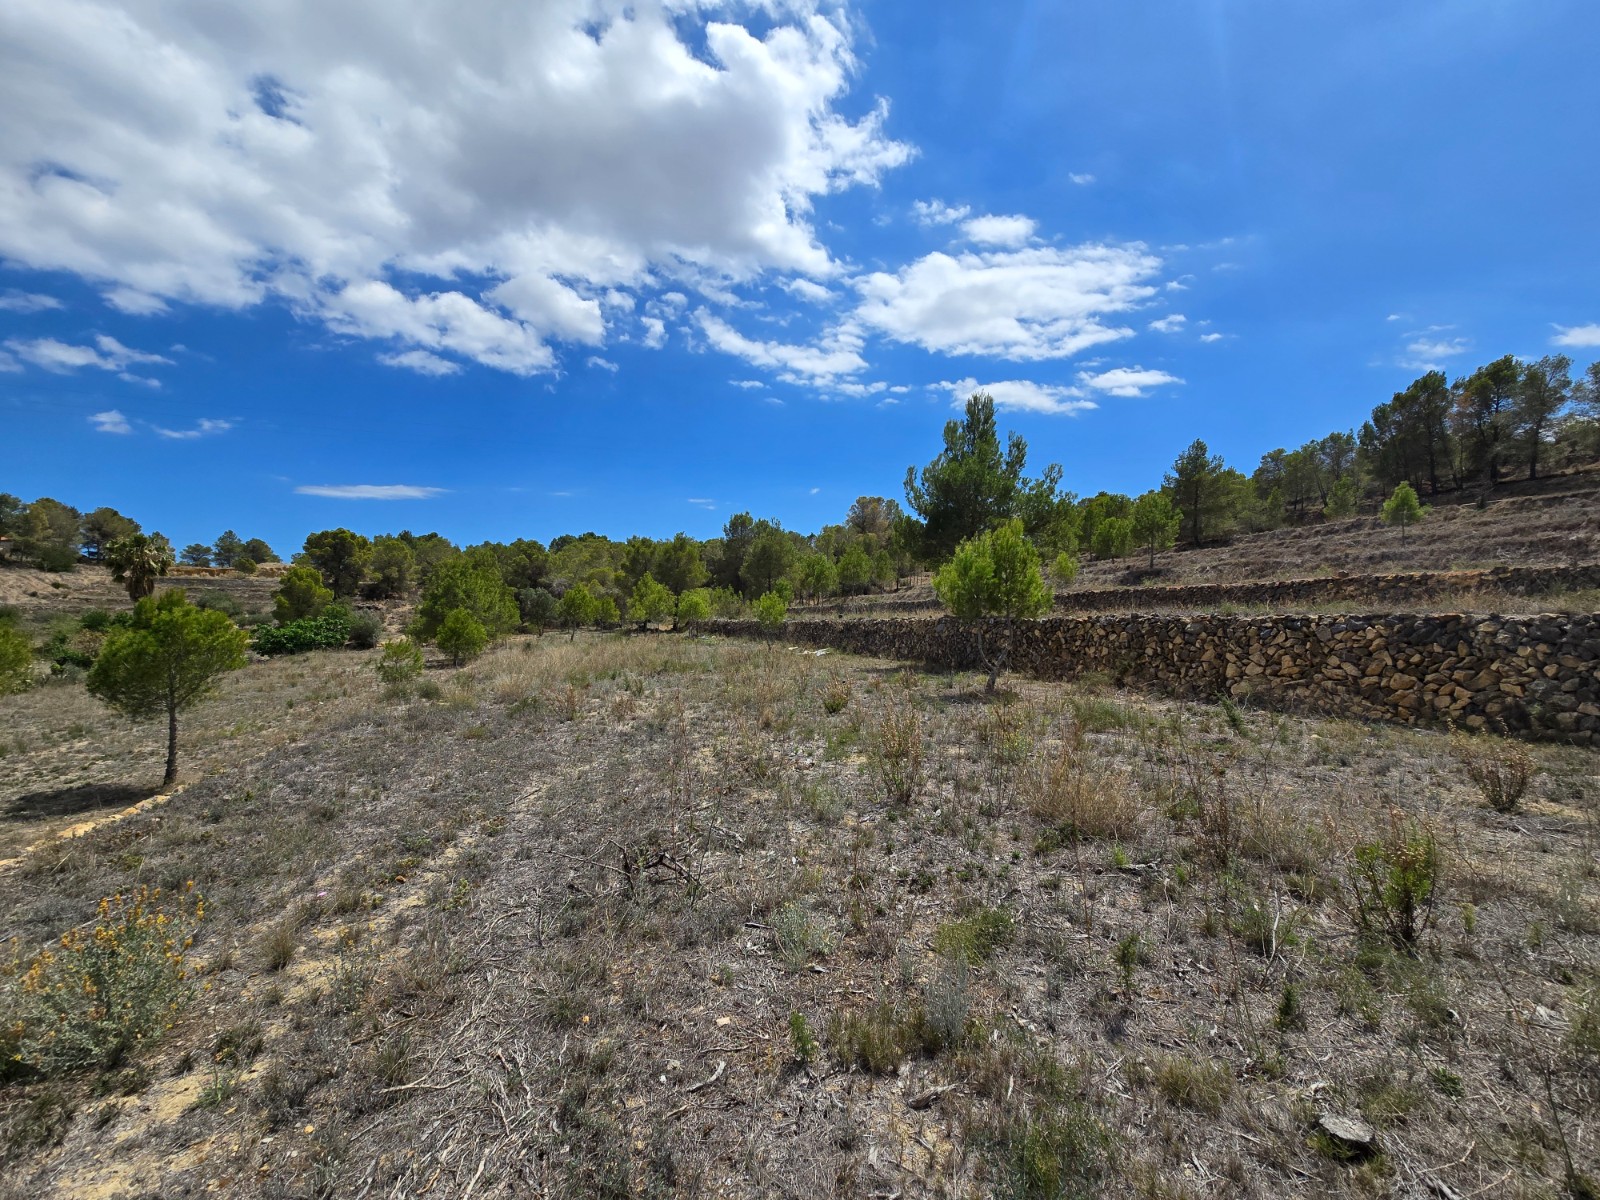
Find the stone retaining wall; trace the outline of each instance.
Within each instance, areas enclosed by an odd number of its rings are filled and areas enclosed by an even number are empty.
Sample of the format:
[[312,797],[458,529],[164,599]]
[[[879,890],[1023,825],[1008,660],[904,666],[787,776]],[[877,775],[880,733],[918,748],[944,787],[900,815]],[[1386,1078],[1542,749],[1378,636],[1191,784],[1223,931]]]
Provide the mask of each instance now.
[[[1600,564],[1583,566],[1505,567],[1481,570],[1422,572],[1381,575],[1345,575],[1280,581],[1115,588],[1057,592],[1054,607],[1061,612],[1098,612],[1185,608],[1203,609],[1229,605],[1260,605],[1278,609],[1360,601],[1390,612],[1452,594],[1485,590],[1532,598],[1560,591],[1600,589]],[[942,609],[937,600],[897,600],[889,597],[850,602],[859,612],[930,612]]]
[[[1224,693],[1282,708],[1417,724],[1447,724],[1600,746],[1600,614],[1517,618],[1452,614],[1365,616],[1170,616],[1125,614],[1050,618],[1018,624],[1008,669],[1053,680],[1097,671],[1187,697],[1212,698]],[[791,619],[780,636],[785,643],[824,646],[871,656],[911,660],[948,668],[980,668],[976,628],[953,619]],[[708,622],[709,630],[739,636],[762,636],[755,621]],[[985,635],[991,646],[1003,637],[1004,624],[990,621]]]

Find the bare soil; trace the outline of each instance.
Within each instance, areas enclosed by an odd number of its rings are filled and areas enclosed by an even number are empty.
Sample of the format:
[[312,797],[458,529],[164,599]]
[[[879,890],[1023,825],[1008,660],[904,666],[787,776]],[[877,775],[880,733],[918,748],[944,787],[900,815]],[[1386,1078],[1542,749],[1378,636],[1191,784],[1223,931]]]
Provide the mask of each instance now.
[[[672,1196],[1559,1196],[1593,1184],[1600,1144],[1600,791],[1588,753],[1158,700],[1097,684],[1017,682],[992,701],[974,676],[918,673],[887,662],[669,635],[514,640],[463,671],[433,671],[421,692],[360,685],[355,654],[253,666],[236,678],[280,743],[234,759],[196,746],[203,777],[166,803],[32,853],[0,875],[0,930],[34,946],[92,918],[99,896],[194,879],[211,908],[193,952],[204,989],[167,1036],[92,1074],[14,1083],[0,1091],[0,1196]],[[1493,811],[1465,765],[1474,755],[1513,765],[1526,752],[1535,774],[1515,811]],[[110,756],[61,776],[61,785],[140,788],[159,775],[159,759]],[[1361,881],[1404,860],[1432,883],[1405,915]],[[46,721],[67,690],[0,700],[0,724]],[[331,696],[302,729],[277,723],[292,686]]]

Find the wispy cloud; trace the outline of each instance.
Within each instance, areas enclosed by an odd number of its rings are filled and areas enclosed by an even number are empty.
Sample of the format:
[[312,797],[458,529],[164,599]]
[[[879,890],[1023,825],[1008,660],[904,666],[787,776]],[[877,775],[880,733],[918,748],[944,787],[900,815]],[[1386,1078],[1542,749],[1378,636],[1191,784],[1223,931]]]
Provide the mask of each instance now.
[[707,498],[687,498],[686,503],[709,510],[714,510],[717,506],[714,500]]
[[129,374],[126,368],[138,364],[171,364],[172,360],[157,354],[139,351],[126,346],[108,335],[98,335],[92,346],[67,343],[54,338],[7,339],[5,347],[21,361],[57,374],[66,374],[87,368],[110,371],[129,381],[157,385],[142,377]]
[[1164,333],[1175,333],[1181,331],[1187,322],[1186,315],[1176,313],[1150,322],[1148,328],[1153,331]]
[[952,207],[939,199],[928,201],[916,201],[912,207],[912,214],[917,223],[926,227],[956,223],[966,218],[971,212],[970,206]]
[[54,297],[42,294],[22,292],[13,288],[0,293],[0,311],[12,312],[24,314],[63,308],[62,303]]
[[191,440],[226,432],[232,428],[234,423],[228,420],[201,418],[194,428],[177,430],[152,425],[151,428],[162,437],[177,440]]
[[1089,173],[1069,173],[1068,178],[1071,183],[1078,186],[1087,186],[1096,182],[1096,175]]
[[960,407],[975,392],[984,391],[992,396],[998,409],[1054,415],[1072,415],[1097,408],[1096,403],[1076,387],[1042,384],[1025,380],[998,381],[980,384],[977,379],[969,377],[958,381],[945,381],[932,386],[950,393],[953,406]]
[[107,410],[107,411],[91,414],[88,419],[93,424],[96,431],[102,433],[124,435],[132,433],[132,427],[124,415],[119,410]]
[[1200,342],[1209,344],[1224,340],[1225,334],[1214,332],[1210,332],[1200,335],[1199,340]]
[[1428,371],[1439,370],[1443,364],[1443,360],[1461,355],[1471,348],[1470,340],[1462,337],[1441,339],[1437,338],[1419,337],[1407,344],[1398,364],[1409,369]]
[[381,364],[433,377],[441,377],[460,373],[461,365],[424,350],[411,350],[405,352],[382,354],[377,357]]
[[443,488],[408,485],[382,485],[358,484],[354,485],[304,485],[296,487],[294,491],[299,494],[335,499],[360,500],[411,500],[432,498],[446,492]]
[[586,366],[615,373],[620,369],[618,364],[597,355],[586,358]]

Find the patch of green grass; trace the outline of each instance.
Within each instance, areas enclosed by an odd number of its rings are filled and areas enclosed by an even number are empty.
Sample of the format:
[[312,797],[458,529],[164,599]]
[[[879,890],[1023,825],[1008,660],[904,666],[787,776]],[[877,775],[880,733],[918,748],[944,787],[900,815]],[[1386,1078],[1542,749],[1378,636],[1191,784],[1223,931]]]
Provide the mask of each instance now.
[[1010,943],[1015,933],[1015,918],[1007,911],[1000,908],[982,908],[963,919],[944,923],[936,929],[933,940],[934,949],[946,957],[974,965],[987,961],[998,949]]

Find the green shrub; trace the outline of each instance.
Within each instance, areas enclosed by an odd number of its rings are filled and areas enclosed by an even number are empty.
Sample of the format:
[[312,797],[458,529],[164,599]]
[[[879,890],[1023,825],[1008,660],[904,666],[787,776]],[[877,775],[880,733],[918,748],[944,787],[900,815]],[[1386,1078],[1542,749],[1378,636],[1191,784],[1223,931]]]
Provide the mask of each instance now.
[[934,935],[934,949],[949,958],[971,964],[985,962],[998,949],[1012,941],[1015,925],[1012,914],[1001,908],[981,908],[962,920],[948,922],[938,927]]
[[1431,831],[1395,817],[1385,838],[1358,845],[1353,850],[1350,880],[1353,897],[1352,912],[1359,932],[1364,936],[1382,935],[1404,950],[1411,951],[1430,922],[1438,888],[1440,860],[1436,842]]
[[292,567],[281,577],[279,586],[274,595],[274,614],[280,623],[285,624],[318,616],[334,597],[333,592],[323,585],[322,577],[314,568],[304,565]]
[[233,569],[240,574],[248,576],[256,573],[257,569],[257,564],[254,560],[247,557],[240,557],[233,562]]
[[687,590],[678,597],[675,616],[675,626],[689,628],[710,618],[712,609],[710,593],[704,588]]
[[135,894],[102,899],[95,928],[70,930],[55,947],[24,958],[13,945],[13,958],[0,972],[0,1074],[52,1074],[92,1065],[111,1066],[125,1051],[166,1031],[192,993],[185,957],[204,912],[204,902],[191,885],[175,896],[164,898],[160,889],[140,888]]
[[376,671],[383,682],[390,684],[404,683],[420,675],[424,668],[423,654],[416,642],[408,637],[384,644],[376,666]]
[[0,695],[21,692],[32,682],[32,649],[27,638],[8,623],[0,623]]
[[383,632],[383,623],[379,617],[369,612],[359,612],[351,618],[349,640],[356,649],[372,649],[378,645]]
[[754,602],[753,611],[756,618],[764,630],[770,635],[775,635],[783,624],[787,616],[788,605],[784,598],[776,592],[767,592]]
[[205,610],[220,612],[237,622],[243,614],[243,608],[234,597],[222,592],[201,594],[194,602],[195,607]]
[[257,653],[267,656],[301,653],[316,649],[342,647],[349,639],[351,631],[351,619],[347,608],[329,605],[321,616],[296,620],[277,626],[263,626],[255,629],[252,644]]
[[1112,1144],[1110,1136],[1086,1105],[1076,1102],[1063,1107],[1010,1117],[994,1136],[992,1161],[998,1176],[993,1194],[1027,1200],[1099,1197]]
[[52,674],[60,674],[71,669],[86,670],[92,666],[104,637],[100,634],[70,625],[60,625],[54,628],[50,636],[40,648],[38,654],[50,664]]
[[488,630],[471,612],[463,608],[457,608],[446,614],[438,629],[435,641],[441,651],[450,656],[454,664],[458,666],[482,653],[489,643],[490,637]]
[[94,632],[104,632],[111,627],[112,621],[111,614],[102,609],[91,609],[84,612],[79,619],[79,624],[82,629]]

